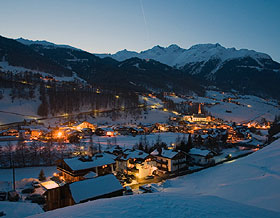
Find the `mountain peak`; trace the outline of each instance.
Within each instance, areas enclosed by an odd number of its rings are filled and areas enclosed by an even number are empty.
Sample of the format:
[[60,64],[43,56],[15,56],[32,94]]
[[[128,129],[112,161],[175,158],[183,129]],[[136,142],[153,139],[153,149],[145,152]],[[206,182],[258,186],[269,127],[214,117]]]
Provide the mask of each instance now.
[[260,60],[265,59],[271,60],[269,55],[251,50],[246,49],[224,48],[221,44],[217,43],[211,44],[210,42],[205,44],[200,44],[194,45],[187,49],[182,48],[175,44],[172,44],[167,47],[164,47],[157,45],[147,50],[139,52],[130,51],[124,50],[110,56],[118,61],[122,61],[133,57],[137,57],[141,59],[153,59],[160,62],[168,65],[172,67],[180,68],[185,66],[186,64],[195,63],[205,63],[211,60],[218,60],[221,64],[225,61],[236,59],[245,58],[249,57],[260,63]]
[[209,43],[205,43],[207,44],[197,44],[190,47],[190,49],[200,49],[207,50],[215,48],[225,48],[218,43],[213,44]]

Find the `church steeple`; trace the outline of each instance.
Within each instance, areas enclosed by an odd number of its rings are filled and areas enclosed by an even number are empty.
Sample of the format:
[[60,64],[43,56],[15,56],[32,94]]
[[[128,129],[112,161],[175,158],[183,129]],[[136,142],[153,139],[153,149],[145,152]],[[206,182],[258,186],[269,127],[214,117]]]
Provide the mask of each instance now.
[[201,114],[201,104],[199,102],[198,113],[199,114]]

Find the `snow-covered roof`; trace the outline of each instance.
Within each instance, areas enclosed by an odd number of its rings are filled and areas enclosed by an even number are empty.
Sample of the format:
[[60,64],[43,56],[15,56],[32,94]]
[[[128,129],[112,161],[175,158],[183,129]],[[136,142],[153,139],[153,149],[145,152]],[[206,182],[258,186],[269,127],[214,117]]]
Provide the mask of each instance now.
[[69,185],[72,195],[73,198],[76,203],[100,196],[103,195],[107,194],[123,189],[123,188],[117,179],[113,174],[108,174],[110,175],[101,176],[96,178],[83,180],[84,181],[75,182]]
[[155,150],[150,154],[156,156],[160,156],[165,157],[171,159],[176,155],[179,153],[173,150],[171,150],[167,149],[169,150],[162,149],[162,151],[160,155],[157,149]]
[[84,176],[83,177],[87,179],[93,178],[97,176],[97,174],[95,172],[91,171]]
[[115,160],[116,156],[111,154],[105,153],[98,153],[93,156],[91,161],[81,161],[78,157],[74,158],[64,159],[65,163],[73,170],[78,170],[89,169],[94,167],[106,165],[115,163]]
[[47,182],[40,183],[42,187],[48,190],[49,189],[53,189],[59,187],[59,186],[56,182],[52,181],[45,181]]
[[206,156],[212,151],[207,150],[203,150],[195,148],[192,148],[189,153],[191,155],[195,155]]
[[144,152],[145,151],[137,150],[127,150],[123,153],[128,155],[125,157],[127,158],[121,158],[126,160],[131,159],[137,158],[141,159],[145,159],[149,154]]

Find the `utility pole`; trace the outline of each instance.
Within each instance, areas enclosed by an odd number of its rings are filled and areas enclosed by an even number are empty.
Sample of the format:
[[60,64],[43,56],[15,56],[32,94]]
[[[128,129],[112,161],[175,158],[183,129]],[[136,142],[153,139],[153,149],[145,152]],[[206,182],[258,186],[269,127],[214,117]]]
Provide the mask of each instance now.
[[16,191],[15,184],[15,172],[14,161],[12,160],[13,176],[13,190]]

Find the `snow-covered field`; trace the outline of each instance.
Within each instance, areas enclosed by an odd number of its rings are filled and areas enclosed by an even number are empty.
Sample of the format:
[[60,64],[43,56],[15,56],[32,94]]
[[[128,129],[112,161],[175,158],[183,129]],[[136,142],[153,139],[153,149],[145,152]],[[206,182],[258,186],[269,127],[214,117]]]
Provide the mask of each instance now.
[[[41,167],[33,167],[19,168],[15,168],[15,177],[16,181],[23,180],[21,179],[28,178],[38,178],[38,176],[40,172],[41,169],[43,169],[46,177],[48,177],[52,176],[55,171],[56,173],[56,166],[52,166],[48,167],[43,166]],[[12,180],[12,169],[0,169],[0,181],[4,181],[11,182]]]
[[[231,93],[225,93],[213,91],[207,91],[207,95],[210,101],[211,100],[215,99],[220,103],[213,106],[210,106],[206,108],[213,116],[220,118],[227,121],[240,122],[248,122],[254,120],[260,121],[263,118],[272,121],[274,120],[275,116],[280,114],[280,108],[275,100],[266,100],[255,96],[247,95],[239,95],[235,96]],[[240,103],[240,105],[233,103],[220,101],[223,99],[228,98],[233,98],[236,97],[238,98],[232,100]]]
[[6,202],[0,202],[0,212],[4,210],[5,216],[3,217],[8,218],[15,218],[26,217],[31,215],[38,214],[43,212],[42,208],[37,204],[32,203],[14,202],[10,202],[4,201]]
[[37,96],[34,100],[19,99],[15,99],[13,102],[10,96],[11,89],[5,89],[3,94],[3,98],[0,101],[0,125],[3,124],[15,122],[22,121],[25,119],[33,119],[34,117],[38,117],[37,113],[37,109],[40,103],[40,102]]
[[[135,144],[139,143],[140,139],[142,138],[143,140],[144,136],[138,135],[134,137],[130,135],[126,136],[122,136],[113,137],[109,138],[104,136],[94,136],[93,139],[94,143],[100,142],[103,148],[107,148],[106,147],[108,140],[112,145],[116,139],[117,144],[121,146],[122,147],[128,148],[132,148]],[[175,143],[177,137],[179,137],[182,139],[185,135],[185,139],[187,142],[188,138],[188,134],[178,133],[167,132],[165,133],[158,133],[150,134],[145,136],[147,141],[149,145],[151,145],[155,144],[158,138],[159,137],[161,141],[166,143],[168,145],[172,144],[170,143]]]

